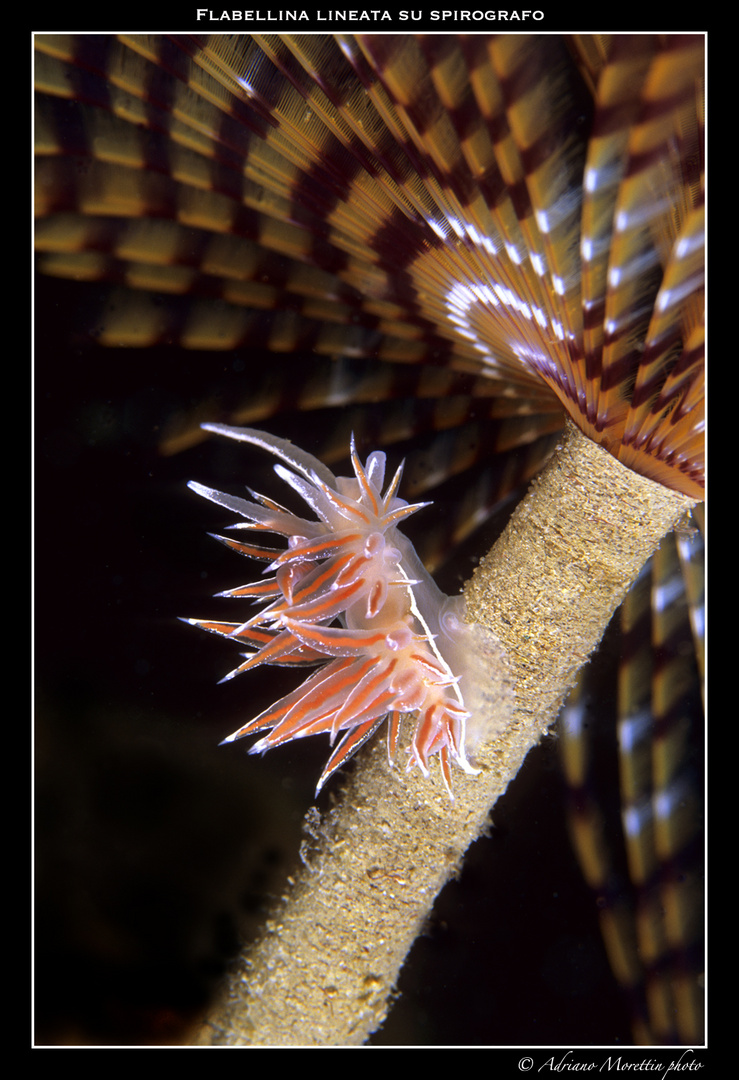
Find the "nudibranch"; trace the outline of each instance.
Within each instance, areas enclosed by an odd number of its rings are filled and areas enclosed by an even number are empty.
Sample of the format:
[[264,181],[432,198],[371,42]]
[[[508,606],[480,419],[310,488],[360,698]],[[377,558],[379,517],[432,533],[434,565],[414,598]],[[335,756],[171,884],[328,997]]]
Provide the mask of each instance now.
[[317,785],[316,793],[388,717],[388,756],[392,764],[399,739],[401,713],[416,714],[407,767],[418,766],[428,777],[430,757],[438,754],[444,783],[452,798],[451,759],[467,773],[474,773],[465,752],[465,726],[470,714],[464,700],[462,671],[468,629],[463,619],[463,599],[446,597],[433,581],[398,524],[430,503],[409,504],[397,495],[403,468],[402,463],[383,494],[386,460],[384,452],[372,452],[362,466],[352,438],[351,453],[354,477],[337,477],[318,460],[289,442],[252,429],[205,423],[205,430],[260,447],[283,461],[274,471],[302,497],[317,519],[300,518],[271,499],[251,491],[253,502],[191,482],[191,490],[247,520],[229,528],[285,536],[288,548],[280,551],[244,540],[215,536],[236,552],[267,563],[263,579],[219,594],[267,605],[242,623],[192,619],[184,621],[250,647],[241,664],[225,680],[263,664],[317,666],[300,686],[223,740],[227,743],[270,729],[249,751],[254,754],[305,736],[327,732],[335,746]]

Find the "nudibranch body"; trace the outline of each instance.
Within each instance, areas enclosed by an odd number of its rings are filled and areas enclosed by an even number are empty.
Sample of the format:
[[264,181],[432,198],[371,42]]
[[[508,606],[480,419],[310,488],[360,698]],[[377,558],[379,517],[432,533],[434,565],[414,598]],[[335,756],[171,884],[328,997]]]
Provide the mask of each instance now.
[[275,465],[276,473],[299,493],[316,516],[316,521],[298,517],[270,499],[252,492],[255,503],[193,483],[189,485],[195,492],[246,519],[230,528],[286,536],[287,549],[280,551],[243,540],[215,537],[237,552],[268,563],[263,580],[218,594],[267,604],[242,623],[189,619],[184,621],[250,646],[244,660],[226,679],[262,664],[318,666],[301,685],[227,738],[226,743],[271,728],[249,751],[258,753],[288,741],[326,732],[336,745],[321,776],[316,792],[389,716],[388,752],[391,763],[398,745],[401,713],[417,714],[410,750],[409,768],[417,765],[428,776],[430,756],[438,754],[445,784],[451,796],[451,759],[469,774],[474,772],[465,754],[465,727],[468,716],[460,675],[465,629],[462,598],[448,598],[438,589],[398,524],[428,503],[409,504],[398,496],[402,464],[383,494],[386,454],[374,451],[362,467],[352,439],[351,456],[355,477],[336,477],[320,461],[287,442],[256,430],[207,424],[204,429],[266,449],[291,467]]

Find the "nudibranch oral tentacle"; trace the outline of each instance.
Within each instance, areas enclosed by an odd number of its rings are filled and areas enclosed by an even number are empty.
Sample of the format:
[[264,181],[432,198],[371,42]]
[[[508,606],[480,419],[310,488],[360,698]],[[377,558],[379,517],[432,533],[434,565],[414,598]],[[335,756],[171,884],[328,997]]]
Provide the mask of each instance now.
[[336,745],[318,783],[316,793],[389,716],[388,753],[391,763],[399,739],[399,713],[415,713],[416,725],[409,750],[408,769],[417,766],[428,776],[430,758],[438,754],[444,783],[452,799],[451,760],[467,773],[474,773],[465,752],[465,724],[470,715],[463,696],[460,660],[467,628],[461,616],[461,598],[449,599],[438,589],[398,524],[428,503],[409,504],[397,495],[402,473],[402,464],[383,493],[386,460],[384,452],[372,452],[363,467],[352,438],[350,451],[354,477],[336,477],[320,461],[289,443],[257,430],[206,423],[205,430],[258,446],[281,459],[274,471],[302,497],[318,520],[299,518],[270,499],[252,492],[254,503],[192,482],[193,491],[246,519],[231,528],[252,529],[286,537],[285,551],[215,537],[237,552],[268,563],[263,580],[218,594],[268,605],[243,623],[190,619],[184,621],[250,646],[243,662],[226,679],[261,664],[320,666],[298,687],[224,740],[229,742],[270,729],[249,751],[259,753],[288,741],[325,732]]

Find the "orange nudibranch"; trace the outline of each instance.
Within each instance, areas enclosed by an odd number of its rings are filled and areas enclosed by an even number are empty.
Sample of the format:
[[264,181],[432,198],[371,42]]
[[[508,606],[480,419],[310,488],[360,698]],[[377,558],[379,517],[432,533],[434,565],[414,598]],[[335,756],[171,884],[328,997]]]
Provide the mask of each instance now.
[[249,752],[262,752],[284,742],[326,732],[336,744],[318,783],[316,794],[333,773],[389,718],[388,751],[391,760],[399,738],[400,713],[416,713],[416,727],[410,744],[408,767],[418,766],[428,776],[430,756],[439,755],[444,785],[452,796],[450,761],[474,774],[465,752],[465,725],[470,714],[463,698],[462,643],[466,634],[462,597],[448,598],[436,586],[398,524],[428,503],[409,504],[398,496],[402,464],[383,493],[386,461],[384,452],[372,452],[362,466],[352,438],[351,453],[354,477],[337,477],[317,459],[288,442],[253,429],[206,424],[206,430],[261,447],[281,459],[274,471],[304,499],[315,518],[301,518],[254,492],[255,503],[193,483],[188,486],[197,493],[246,519],[231,529],[273,533],[287,538],[287,549],[278,550],[216,537],[239,553],[268,562],[263,580],[219,594],[266,604],[259,612],[241,623],[187,618],[187,622],[249,646],[243,661],[226,679],[261,664],[317,666],[300,686],[223,740],[227,743],[266,730]]

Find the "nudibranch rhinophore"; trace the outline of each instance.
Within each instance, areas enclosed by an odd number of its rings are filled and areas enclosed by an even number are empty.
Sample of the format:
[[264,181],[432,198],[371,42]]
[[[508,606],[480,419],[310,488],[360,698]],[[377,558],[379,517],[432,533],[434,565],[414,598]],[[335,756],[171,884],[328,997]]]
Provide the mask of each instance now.
[[450,761],[474,774],[465,752],[465,729],[470,713],[464,699],[463,667],[469,644],[462,597],[448,598],[435,584],[398,524],[429,503],[409,504],[397,495],[402,473],[402,464],[383,493],[386,459],[384,452],[372,452],[362,466],[352,438],[351,453],[354,477],[336,477],[324,464],[289,442],[252,429],[205,424],[206,430],[268,450],[288,466],[277,464],[274,471],[302,497],[317,519],[298,517],[269,498],[252,492],[254,503],[192,482],[194,492],[247,519],[229,528],[285,536],[288,548],[278,550],[253,543],[250,534],[242,540],[216,537],[236,552],[267,563],[263,579],[217,595],[267,604],[243,623],[187,618],[186,622],[249,646],[244,660],[226,679],[263,664],[317,667],[300,686],[223,740],[227,743],[271,728],[249,751],[261,752],[291,740],[326,732],[336,745],[319,780],[316,794],[331,776],[388,717],[388,755],[392,763],[399,739],[401,713],[413,713],[416,717],[408,767],[418,766],[428,777],[430,756],[439,755],[444,784],[452,796]]

